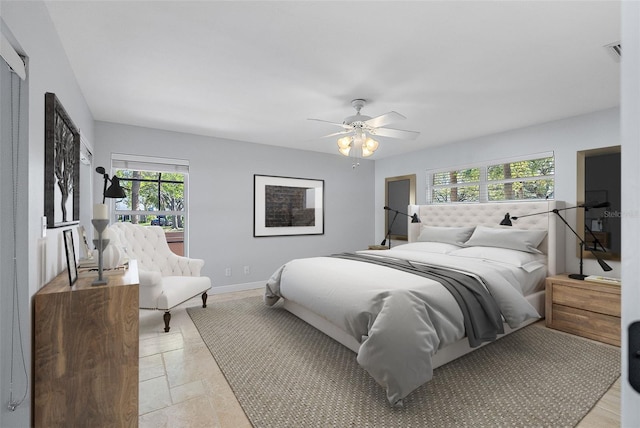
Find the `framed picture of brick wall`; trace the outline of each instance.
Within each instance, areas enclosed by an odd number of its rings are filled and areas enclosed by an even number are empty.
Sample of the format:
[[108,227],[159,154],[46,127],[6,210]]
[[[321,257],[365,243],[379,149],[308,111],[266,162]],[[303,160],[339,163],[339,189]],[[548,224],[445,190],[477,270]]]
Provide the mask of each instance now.
[[255,174],[254,179],[254,237],[302,235],[320,235],[324,233],[324,180],[260,175]]

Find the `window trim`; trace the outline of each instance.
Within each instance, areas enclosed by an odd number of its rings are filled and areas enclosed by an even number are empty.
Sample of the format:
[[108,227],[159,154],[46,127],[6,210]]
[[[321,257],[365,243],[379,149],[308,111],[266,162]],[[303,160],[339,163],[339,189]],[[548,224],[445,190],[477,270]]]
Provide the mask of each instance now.
[[[184,208],[182,211],[170,210],[118,210],[115,203],[111,204],[112,218],[116,218],[120,215],[162,215],[169,216],[174,215],[183,216],[184,220],[183,236],[184,248],[184,256],[189,257],[189,233],[190,227],[189,214],[189,161],[182,159],[163,158],[114,153],[111,157],[111,170],[113,174],[118,170],[135,170],[140,171],[161,173],[178,173],[184,176],[183,184]],[[123,178],[122,181],[139,181],[159,183],[163,182],[177,184],[176,180],[161,180],[141,179]]]
[[[513,199],[501,201],[491,201],[487,198],[489,194],[488,189],[489,185],[542,180],[553,180],[555,189],[555,152],[550,152],[534,153],[519,157],[507,158],[492,160],[470,164],[434,169],[426,170],[426,204],[472,204],[493,202],[497,203],[504,202],[523,201]],[[523,177],[495,180],[489,180],[488,175],[488,171],[489,167],[503,164],[548,158],[549,157],[553,158],[554,162],[554,175],[550,175],[530,177]],[[479,190],[478,201],[461,201],[435,202],[433,199],[433,190],[438,189],[443,189],[455,187],[471,187],[472,186],[478,186]],[[433,178],[434,174],[464,170],[469,169],[479,169],[479,180],[474,182],[456,183],[456,186],[449,184],[433,184]],[[529,201],[543,200],[541,199],[525,199]],[[554,196],[545,198],[553,201]]]

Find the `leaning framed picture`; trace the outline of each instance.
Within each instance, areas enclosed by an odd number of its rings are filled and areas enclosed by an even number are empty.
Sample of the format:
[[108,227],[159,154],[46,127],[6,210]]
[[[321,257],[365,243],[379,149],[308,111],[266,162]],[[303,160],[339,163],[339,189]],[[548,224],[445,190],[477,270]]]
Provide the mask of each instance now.
[[255,174],[254,179],[254,237],[301,235],[320,235],[324,233],[324,180],[261,175]]
[[69,283],[71,287],[77,281],[78,274],[75,253],[73,238],[72,230],[68,229],[63,232],[67,265],[68,269]]
[[80,133],[54,93],[45,93],[45,190],[44,195],[45,215],[47,219],[47,228],[55,228],[79,223],[80,206],[79,201],[80,190],[79,182],[80,144]]

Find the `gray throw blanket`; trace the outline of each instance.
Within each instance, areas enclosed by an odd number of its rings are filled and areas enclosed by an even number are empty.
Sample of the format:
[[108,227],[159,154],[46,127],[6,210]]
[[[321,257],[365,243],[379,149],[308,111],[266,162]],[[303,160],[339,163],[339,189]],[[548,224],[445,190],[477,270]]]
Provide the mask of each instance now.
[[502,317],[498,305],[482,283],[475,277],[458,271],[436,266],[413,263],[407,260],[351,253],[333,254],[331,257],[335,257],[376,264],[400,270],[422,276],[439,282],[451,293],[457,302],[463,314],[466,333],[470,346],[475,348],[483,343],[496,340],[498,334],[504,334]]

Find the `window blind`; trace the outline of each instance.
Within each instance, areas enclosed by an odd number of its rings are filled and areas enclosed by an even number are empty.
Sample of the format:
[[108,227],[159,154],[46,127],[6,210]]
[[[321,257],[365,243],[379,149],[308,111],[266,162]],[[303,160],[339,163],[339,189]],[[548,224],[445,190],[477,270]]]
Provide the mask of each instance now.
[[142,156],[123,154],[112,154],[112,158],[111,163],[112,169],[126,169],[136,171],[170,172],[173,172],[185,174],[189,174],[189,161],[181,159],[174,159],[158,157]]
[[427,170],[427,203],[433,204],[452,203],[472,203],[502,201],[546,199],[553,198],[554,190],[555,162],[553,152],[526,155],[521,157],[509,159],[503,159],[468,165],[431,170]]

